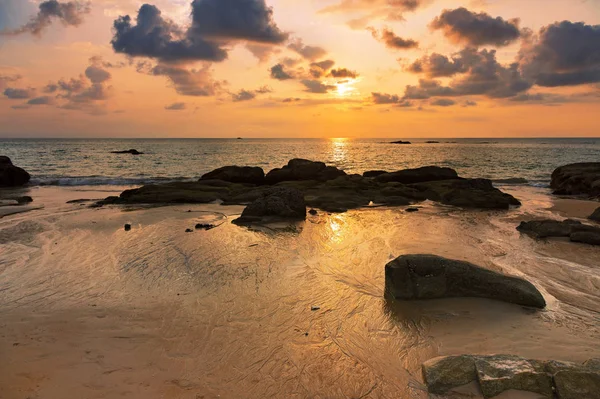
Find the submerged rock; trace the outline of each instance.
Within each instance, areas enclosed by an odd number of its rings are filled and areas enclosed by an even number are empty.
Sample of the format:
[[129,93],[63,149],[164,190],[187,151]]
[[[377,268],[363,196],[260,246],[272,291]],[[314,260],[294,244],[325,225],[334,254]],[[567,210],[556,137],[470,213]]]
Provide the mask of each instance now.
[[125,154],[138,155],[142,155],[145,153],[141,152],[140,152],[135,149],[129,149],[131,150],[117,151],[113,151],[110,153],[115,154]]
[[258,167],[226,166],[215,170],[202,176],[201,180],[221,180],[234,183],[245,183],[257,185],[261,185],[265,183],[265,174],[262,168]]
[[13,165],[9,157],[5,156],[0,156],[0,187],[17,187],[22,186],[28,183],[30,179],[30,174],[21,168]]
[[600,207],[599,207],[587,218],[594,221],[600,222]]
[[386,293],[398,300],[420,300],[459,297],[475,297],[492,299],[537,308],[544,308],[546,303],[541,293],[528,281],[515,277],[500,274],[463,261],[452,260],[433,255],[403,255],[386,265],[385,269],[386,285]]
[[585,243],[591,245],[600,245],[600,228],[593,226],[583,224],[578,221],[568,219],[563,221],[549,220],[542,220],[523,222],[516,229],[523,233],[539,239],[552,237],[557,238],[568,238],[573,242]]
[[558,168],[553,172],[551,180],[551,187],[556,195],[585,195],[591,197],[600,197],[600,162],[594,163],[579,163],[566,165]]
[[306,206],[303,194],[297,189],[281,187],[273,187],[263,193],[263,195],[246,207],[240,218],[233,221],[237,224],[244,224],[266,222],[281,220],[306,220]]
[[301,159],[291,159],[287,165],[280,169],[273,169],[265,177],[266,183],[272,185],[286,181],[325,181],[332,180],[338,177],[347,175],[345,172],[334,167],[328,166],[322,162],[317,162]]

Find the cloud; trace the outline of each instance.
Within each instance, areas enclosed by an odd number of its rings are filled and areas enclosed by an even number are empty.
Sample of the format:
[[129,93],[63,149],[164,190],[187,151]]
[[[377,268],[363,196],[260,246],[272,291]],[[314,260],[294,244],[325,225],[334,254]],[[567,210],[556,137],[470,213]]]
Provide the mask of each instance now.
[[226,81],[217,81],[212,76],[211,65],[207,63],[199,69],[188,69],[174,65],[164,64],[159,64],[155,66],[149,71],[151,75],[158,76],[166,76],[170,81],[178,94],[186,96],[195,96],[199,97],[208,96],[213,96],[221,92],[223,88],[227,83]]
[[524,43],[519,54],[519,61],[524,75],[534,80],[537,85],[547,87],[570,86],[600,82],[600,25],[587,25],[582,22],[576,23],[568,21],[563,21],[541,28],[540,32]]
[[6,75],[0,74],[0,90],[5,88],[9,83],[14,83],[22,79],[22,75]]
[[385,105],[394,104],[399,107],[410,107],[413,105],[410,101],[402,99],[397,95],[388,94],[384,93],[373,92],[371,94],[371,98],[374,104],[379,105]]
[[317,79],[326,75],[329,70],[335,65],[335,61],[331,60],[325,60],[318,62],[314,62],[310,64],[310,73],[311,77]]
[[291,98],[285,98],[280,101],[283,103],[292,103],[301,101],[301,98],[293,98],[289,97]]
[[307,92],[313,93],[324,94],[336,88],[336,86],[330,85],[325,84],[317,80],[304,79],[300,80],[301,84],[305,86]]
[[185,110],[187,107],[186,103],[182,102],[178,102],[165,106],[165,110],[174,111],[178,111]]
[[411,49],[418,48],[420,44],[416,41],[411,39],[405,39],[398,36],[391,30],[387,28],[382,29],[381,34],[376,30],[372,28],[368,28],[374,38],[379,41],[385,44],[387,48],[398,49]]
[[274,47],[270,45],[266,45],[261,43],[246,43],[245,48],[251,52],[253,56],[257,58],[261,62],[267,62],[272,56],[280,51],[279,49]]
[[456,103],[454,100],[450,99],[443,98],[441,99],[437,99],[429,103],[433,106],[446,107],[447,107],[455,105]]
[[337,78],[348,78],[355,79],[360,75],[356,72],[350,70],[346,68],[339,68],[337,69],[332,69],[330,72],[330,76]]
[[424,4],[429,2],[429,0],[340,0],[336,3],[328,6],[318,11],[322,14],[344,14],[353,15],[352,19],[348,21],[348,25],[353,29],[364,29],[370,21],[373,20],[400,21],[404,20],[404,13],[415,10]]
[[55,101],[54,97],[48,96],[40,96],[42,97],[37,97],[32,99],[27,102],[28,105],[51,105],[55,103]]
[[463,7],[452,10],[444,10],[441,15],[435,18],[430,25],[431,29],[436,30],[441,30],[447,38],[456,43],[460,43],[475,46],[491,45],[500,47],[508,45],[517,40],[521,36],[521,32],[519,28],[519,19],[504,20],[503,18],[499,17],[494,18],[488,14],[484,13],[474,13]]
[[293,79],[294,77],[292,73],[287,71],[286,70],[283,64],[277,64],[270,69],[270,74],[273,79],[280,80],[286,80]]
[[40,3],[37,15],[31,18],[29,22],[22,26],[15,29],[1,31],[5,35],[17,35],[25,33],[29,33],[33,35],[40,36],[42,32],[52,24],[53,20],[58,20],[65,26],[80,26],[84,21],[84,15],[91,11],[90,3],[77,1],[61,2],[54,0],[49,0]]
[[304,45],[302,39],[296,38],[288,45],[289,49],[299,54],[304,58],[308,60],[313,61],[321,58],[327,55],[327,51],[321,47]]
[[413,73],[424,73],[428,78],[449,77],[459,73],[463,73],[467,71],[467,66],[462,58],[469,50],[464,50],[450,58],[444,55],[434,53],[428,56],[424,56],[408,66],[406,70]]
[[240,102],[252,100],[256,98],[260,94],[264,94],[271,93],[272,89],[267,86],[263,86],[256,90],[249,90],[243,89],[236,93],[231,93],[232,98],[233,102]]
[[3,93],[8,99],[16,100],[23,99],[28,99],[34,96],[35,94],[35,89],[27,88],[29,89],[10,88],[6,88]]

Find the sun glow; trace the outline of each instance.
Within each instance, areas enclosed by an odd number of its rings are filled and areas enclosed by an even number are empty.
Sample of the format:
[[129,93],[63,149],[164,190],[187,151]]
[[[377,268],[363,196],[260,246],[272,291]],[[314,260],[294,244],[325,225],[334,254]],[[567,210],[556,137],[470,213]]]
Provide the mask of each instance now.
[[347,79],[349,80],[339,81],[335,83],[336,88],[335,95],[338,97],[347,97],[354,93],[356,89],[353,85],[358,81],[355,79]]

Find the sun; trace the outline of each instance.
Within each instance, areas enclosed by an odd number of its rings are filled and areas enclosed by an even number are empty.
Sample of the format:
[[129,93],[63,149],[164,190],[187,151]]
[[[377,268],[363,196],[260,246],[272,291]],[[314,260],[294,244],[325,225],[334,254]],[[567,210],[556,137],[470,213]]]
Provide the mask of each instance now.
[[336,86],[335,95],[338,97],[347,97],[353,93],[357,89],[353,86],[356,82],[357,81],[354,79],[347,79],[349,80],[340,81],[336,82],[335,85]]

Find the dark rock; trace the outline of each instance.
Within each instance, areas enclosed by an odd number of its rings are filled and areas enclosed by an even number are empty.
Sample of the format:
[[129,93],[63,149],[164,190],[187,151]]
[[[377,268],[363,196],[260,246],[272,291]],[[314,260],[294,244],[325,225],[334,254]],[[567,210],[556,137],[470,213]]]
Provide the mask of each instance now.
[[77,200],[72,200],[65,202],[68,204],[79,204],[92,201],[91,199],[75,199]]
[[585,362],[584,362],[583,366],[592,370],[600,372],[600,358],[593,358],[595,359],[590,359]]
[[446,180],[434,181],[410,185],[421,191],[427,199],[449,205],[466,208],[491,209],[508,209],[512,206],[521,206],[520,202],[510,194],[505,193],[494,187],[491,181],[486,179],[457,179],[453,180]]
[[0,156],[0,187],[17,187],[22,186],[28,183],[30,179],[30,175],[23,169],[13,165],[9,157],[5,156]]
[[533,284],[520,278],[503,275],[477,266],[467,262],[452,260],[432,255],[404,255],[389,263],[385,266],[386,284],[386,293],[398,300],[416,300],[435,299],[455,297],[475,297],[492,299],[537,308],[544,308],[546,304],[543,297]]
[[390,144],[409,145],[412,144],[411,142],[407,141],[393,141],[395,142],[390,142]]
[[126,231],[130,231],[132,227],[130,224],[125,224],[124,226],[124,230]]
[[314,216],[318,214],[318,211],[314,209],[311,209],[309,212],[309,214]]
[[570,235],[570,241],[580,243],[591,245],[600,246],[600,228],[598,231],[592,232],[593,231],[585,232],[587,231],[581,232],[575,232]]
[[29,196],[22,196],[17,198],[16,199],[16,200],[20,205],[25,204],[31,203],[33,202],[33,198]]
[[579,163],[563,166],[556,169],[552,174],[551,187],[556,195],[585,195],[591,197],[600,197],[600,161],[593,163]]
[[569,238],[573,242],[585,243],[592,245],[600,245],[600,228],[598,227],[582,224],[581,222],[567,219],[563,221],[549,220],[542,220],[526,222],[522,222],[516,229],[523,233],[539,239],[554,237],[555,238]]
[[138,155],[142,155],[145,153],[141,152],[140,152],[135,149],[129,149],[131,150],[117,151],[113,151],[110,153],[115,154],[125,154]]
[[493,181],[494,183],[510,185],[517,185],[528,184],[528,180],[523,178],[507,178],[505,179],[496,179]]
[[429,144],[438,144],[441,142],[437,141],[427,141],[424,143]]
[[386,183],[391,182],[396,182],[404,184],[409,184],[436,181],[458,179],[459,177],[456,171],[450,168],[446,168],[434,166],[428,166],[415,169],[409,169],[393,172],[381,174],[376,177],[377,181]]
[[240,224],[246,224],[258,222],[264,222],[280,220],[306,220],[306,206],[303,193],[298,190],[284,187],[273,187],[264,192],[262,196],[246,207],[240,218],[236,219],[233,223]]
[[409,208],[408,208],[404,211],[411,213],[420,211],[419,210],[419,208],[413,207]]
[[194,231],[194,230],[189,228],[184,232],[189,233],[193,233]]
[[377,170],[373,171],[368,171],[363,173],[363,177],[368,178],[374,178],[381,175],[388,173],[389,172],[384,171]]
[[317,162],[301,159],[292,159],[287,165],[280,169],[275,169],[269,172],[265,177],[266,183],[271,185],[286,181],[303,181],[307,180],[322,181],[332,180],[338,177],[347,175],[346,173],[334,167],[327,166],[322,162]]
[[554,382],[558,399],[600,399],[600,373],[592,371],[574,370],[563,370],[565,371],[560,371],[554,375]]
[[215,228],[215,226],[211,224],[196,224],[195,229],[198,230],[210,230],[214,228]]
[[451,389],[466,385],[477,380],[477,372],[475,366],[475,361],[473,356],[465,355],[459,356],[441,357],[430,360],[424,363],[422,368],[424,380],[430,393],[442,395],[447,393]]
[[595,221],[600,222],[600,207],[594,211],[588,218],[589,219]]
[[225,166],[208,173],[202,176],[201,180],[220,180],[235,183],[243,183],[261,185],[265,183],[265,174],[262,168],[258,167]]

